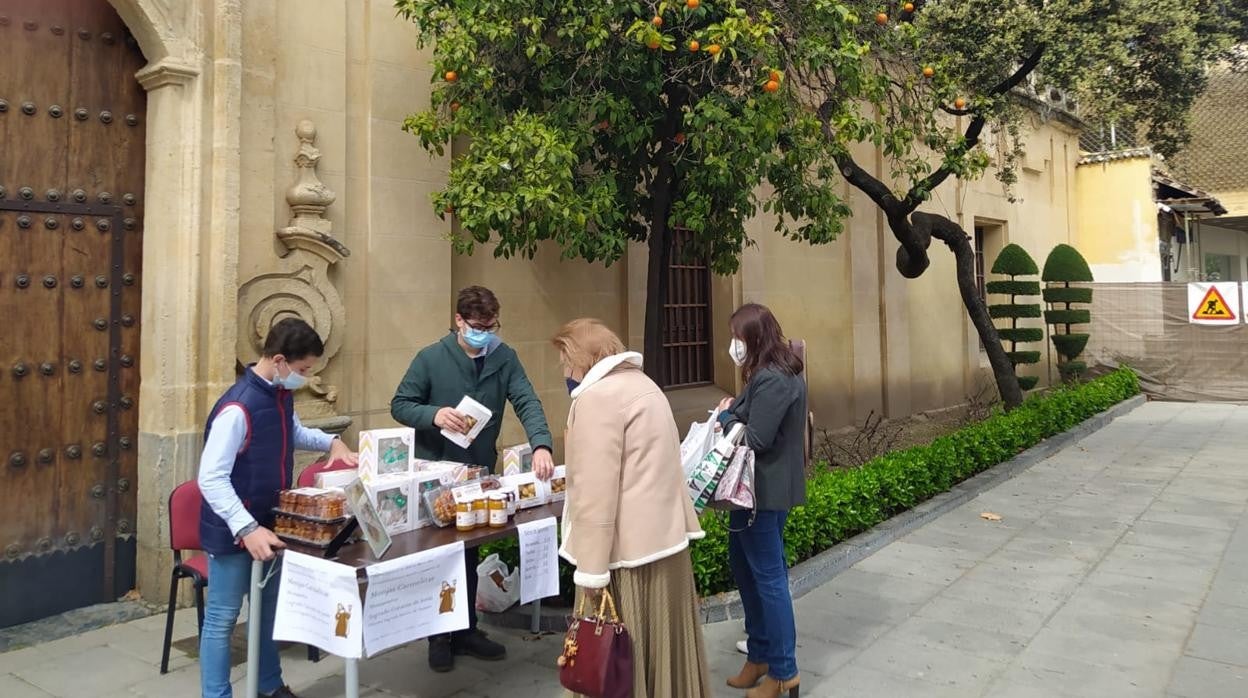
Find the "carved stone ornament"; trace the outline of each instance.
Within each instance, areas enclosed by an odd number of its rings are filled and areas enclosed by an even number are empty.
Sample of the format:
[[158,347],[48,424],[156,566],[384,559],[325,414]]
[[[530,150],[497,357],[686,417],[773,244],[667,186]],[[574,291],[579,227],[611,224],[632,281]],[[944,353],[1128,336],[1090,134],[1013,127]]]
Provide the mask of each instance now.
[[257,276],[243,285],[239,292],[239,328],[236,350],[241,363],[250,363],[260,354],[264,339],[272,325],[286,317],[298,317],[310,323],[324,341],[325,351],[319,363],[311,370],[307,388],[296,393],[296,408],[304,424],[340,434],[352,421],[336,412],[337,388],[326,383],[320,374],[342,348],[346,330],[346,312],[341,297],[329,277],[329,268],[349,256],[349,250],[332,236],[332,223],[324,215],[337,196],[318,179],[316,168],[321,156],[315,145],[316,129],[312,122],[304,120],[295,129],[300,145],[294,161],[298,169],[297,179],[287,192],[286,199],[292,213],[288,226],[276,231],[276,237],[284,248],[275,271]]

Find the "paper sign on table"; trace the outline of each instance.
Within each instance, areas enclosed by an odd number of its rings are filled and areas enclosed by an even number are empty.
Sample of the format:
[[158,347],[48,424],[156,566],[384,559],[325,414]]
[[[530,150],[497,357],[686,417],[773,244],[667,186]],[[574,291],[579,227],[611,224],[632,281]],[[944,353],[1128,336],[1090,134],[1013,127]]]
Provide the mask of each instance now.
[[480,403],[466,395],[454,409],[467,417],[469,429],[466,434],[454,432],[444,429],[440,433],[449,440],[462,448],[467,449],[488,424],[492,416],[492,411]]
[[534,600],[557,595],[559,591],[556,526],[556,520],[553,516],[538,521],[522,523],[517,526],[519,536],[521,581],[520,604],[526,604]]
[[459,542],[368,566],[366,570],[368,581],[364,610],[364,644],[369,657],[390,648],[433,635],[444,634],[468,628],[468,615],[467,581],[463,542]]
[[[275,640],[289,641],[316,646],[329,653],[346,658],[359,658],[361,654],[361,604],[355,568],[289,550],[283,556],[273,635]],[[267,583],[278,583],[275,577]]]

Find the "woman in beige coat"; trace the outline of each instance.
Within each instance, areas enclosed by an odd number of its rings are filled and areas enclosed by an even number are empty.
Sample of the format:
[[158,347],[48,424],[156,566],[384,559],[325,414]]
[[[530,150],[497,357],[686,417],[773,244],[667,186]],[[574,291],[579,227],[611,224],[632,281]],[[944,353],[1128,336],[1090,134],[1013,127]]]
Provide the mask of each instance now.
[[704,537],[684,484],[680,458],[680,440],[670,405],[660,388],[641,371],[642,355],[626,352],[621,340],[598,320],[582,319],[566,324],[551,341],[558,350],[572,399],[565,441],[567,484],[560,555],[574,566],[578,598],[609,588],[634,644],[634,698],[694,698],[711,694],[689,548],[690,541]]

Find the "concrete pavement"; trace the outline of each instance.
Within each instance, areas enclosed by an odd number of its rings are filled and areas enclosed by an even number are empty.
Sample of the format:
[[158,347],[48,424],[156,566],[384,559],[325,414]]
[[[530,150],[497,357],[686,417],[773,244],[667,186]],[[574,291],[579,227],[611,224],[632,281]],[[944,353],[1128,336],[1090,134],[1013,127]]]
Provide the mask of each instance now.
[[[827,584],[796,601],[804,696],[1163,696],[1212,698],[1248,695],[1248,406],[1151,403],[877,552]],[[163,616],[156,616],[0,655],[0,696],[194,696],[199,690],[195,661],[175,650],[172,673],[157,675]],[[363,696],[484,697],[560,696],[553,663],[559,649],[559,637],[529,638],[518,632],[496,631],[511,649],[508,661],[492,664],[465,659],[452,675],[434,675],[426,668],[423,643],[362,663]],[[285,654],[286,679],[305,698],[342,695],[341,661],[331,658],[313,666],[294,648]],[[742,632],[736,622],[705,627],[717,696],[740,696],[721,684],[743,661],[731,648]],[[181,611],[175,639],[194,635],[194,611]]]

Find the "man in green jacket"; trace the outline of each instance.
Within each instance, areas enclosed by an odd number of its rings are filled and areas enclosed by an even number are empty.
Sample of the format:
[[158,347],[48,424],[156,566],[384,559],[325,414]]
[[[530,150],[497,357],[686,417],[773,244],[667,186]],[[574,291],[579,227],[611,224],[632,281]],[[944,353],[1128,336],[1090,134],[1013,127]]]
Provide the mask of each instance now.
[[[416,430],[415,453],[421,459],[450,461],[485,466],[493,470],[498,458],[497,444],[506,402],[510,402],[523,426],[533,450],[533,469],[538,478],[547,479],[553,474],[552,438],[541,404],[514,350],[498,339],[500,304],[491,290],[476,285],[459,291],[455,317],[456,331],[417,353],[391,402],[391,414],[396,421]],[[470,628],[450,635],[429,638],[429,665],[434,671],[445,672],[454,668],[454,656],[464,654],[487,660],[502,660],[506,655],[506,648],[477,630],[476,604],[478,549],[465,549]],[[470,428],[465,415],[454,409],[464,396],[469,396],[492,411],[490,422],[466,450],[442,436],[441,429],[466,433]]]

